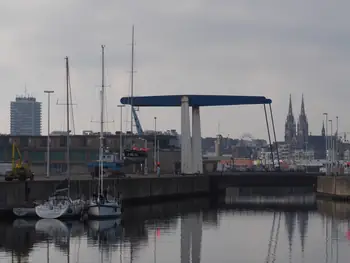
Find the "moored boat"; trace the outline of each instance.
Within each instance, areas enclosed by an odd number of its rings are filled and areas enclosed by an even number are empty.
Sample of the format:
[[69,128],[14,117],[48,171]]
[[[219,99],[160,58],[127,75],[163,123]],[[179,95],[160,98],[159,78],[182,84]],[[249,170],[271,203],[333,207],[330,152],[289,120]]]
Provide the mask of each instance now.
[[100,147],[99,154],[98,171],[99,169],[98,186],[97,195],[93,196],[88,203],[87,209],[87,213],[89,218],[100,218],[117,217],[121,215],[121,207],[118,198],[112,198],[108,197],[107,192],[103,187],[103,179],[105,171],[104,168],[105,147],[104,142],[104,131],[103,127],[104,121],[104,91],[105,87],[104,80],[104,47],[102,44],[102,82],[100,94],[101,105],[100,114],[101,112],[100,123]]
[[112,218],[121,216],[122,211],[121,206],[118,199],[116,198],[109,198],[108,195],[101,195],[98,197],[94,197],[89,201],[87,211],[89,219],[92,218]]
[[32,205],[25,206],[21,207],[16,207],[12,209],[13,213],[16,217],[35,217],[37,216],[35,211],[35,207],[41,203],[38,201],[34,201]]
[[[66,217],[76,217],[81,216],[84,208],[85,202],[80,199],[72,200],[70,196],[70,161],[69,157],[70,155],[70,150],[69,143],[67,143],[67,157],[67,177],[65,181],[68,183],[66,187],[62,189],[56,190],[53,196],[52,196],[44,203],[35,207],[35,211],[37,215],[41,218],[46,219],[56,219]],[[69,125],[69,115],[70,95],[70,87],[69,70],[69,66],[68,57],[65,58],[66,63],[66,67],[67,99],[66,103],[67,109],[67,119],[66,123],[67,127],[67,142],[71,141],[69,135],[71,131]],[[66,192],[62,194],[62,192]]]
[[57,194],[50,197],[47,201],[42,204],[35,207],[35,212],[38,217],[45,219],[71,218],[72,217],[80,217],[84,210],[85,202],[80,199],[72,200],[69,196],[65,195],[57,195]]

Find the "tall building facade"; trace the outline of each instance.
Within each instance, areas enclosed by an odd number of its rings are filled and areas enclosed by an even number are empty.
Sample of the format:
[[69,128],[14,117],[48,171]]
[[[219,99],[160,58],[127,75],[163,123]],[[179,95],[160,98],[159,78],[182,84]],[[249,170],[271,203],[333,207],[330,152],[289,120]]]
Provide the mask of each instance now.
[[298,123],[296,125],[295,119],[293,114],[292,101],[290,94],[288,112],[285,124],[285,142],[290,146],[290,150],[299,149],[306,149],[307,147],[309,134],[308,125],[308,121],[305,109],[304,97],[302,95],[301,107],[300,114],[298,119]]
[[10,108],[10,131],[11,135],[24,135],[37,136],[41,135],[41,120],[42,116],[41,103],[36,101],[36,98],[28,96],[18,96],[15,101],[11,101]]

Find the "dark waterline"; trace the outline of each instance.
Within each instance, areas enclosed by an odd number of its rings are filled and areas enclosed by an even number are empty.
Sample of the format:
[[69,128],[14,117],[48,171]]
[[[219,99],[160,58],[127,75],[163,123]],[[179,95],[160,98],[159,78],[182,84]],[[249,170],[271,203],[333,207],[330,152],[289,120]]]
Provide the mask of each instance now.
[[347,262],[350,255],[350,233],[350,204],[318,200],[310,188],[240,188],[231,188],[226,190],[226,195],[214,199],[192,199],[176,202],[130,207],[126,207],[123,217],[123,224],[119,225],[114,221],[91,221],[84,224],[77,221],[68,222],[37,220],[33,221],[18,219],[12,222],[0,222],[0,247],[0,262],[35,262],[39,263],[72,262],[133,262],[138,263],[155,262],[180,263],[245,262],[306,262],[310,263],[317,262]]

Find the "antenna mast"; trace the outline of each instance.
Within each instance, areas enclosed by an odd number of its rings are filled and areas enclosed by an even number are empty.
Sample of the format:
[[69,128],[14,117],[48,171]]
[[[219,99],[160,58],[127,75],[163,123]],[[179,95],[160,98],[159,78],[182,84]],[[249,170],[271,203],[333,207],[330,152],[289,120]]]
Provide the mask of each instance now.
[[132,45],[131,62],[131,86],[130,103],[130,114],[131,120],[130,118],[131,125],[130,130],[132,136],[133,133],[133,97],[134,89],[133,91],[134,85],[134,44],[135,46],[134,37],[134,24],[132,27]]
[[104,125],[104,101],[105,83],[104,76],[105,78],[104,65],[104,50],[105,46],[101,44],[102,52],[102,79],[101,92],[100,94],[101,98],[100,127],[100,153],[99,159],[100,163],[99,165],[100,169],[99,170],[100,174],[99,179],[99,196],[103,190],[103,161],[104,145],[103,141],[104,137],[103,128],[104,128],[103,123]]
[[70,94],[69,89],[70,85],[69,84],[69,62],[68,57],[65,57],[66,63],[66,111],[67,117],[66,115],[67,121],[67,151],[66,155],[67,161],[67,166],[68,186],[68,196],[70,196],[70,137],[69,139],[70,129],[69,124],[70,118],[70,114],[69,109],[70,103],[69,96]]
[[25,84],[24,97],[27,97],[27,87],[25,82]]

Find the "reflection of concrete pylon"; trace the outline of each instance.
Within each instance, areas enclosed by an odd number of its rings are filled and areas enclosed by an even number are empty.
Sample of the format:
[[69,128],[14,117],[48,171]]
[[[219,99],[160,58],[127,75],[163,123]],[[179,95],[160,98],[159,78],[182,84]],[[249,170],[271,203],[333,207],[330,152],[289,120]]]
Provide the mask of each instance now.
[[201,248],[202,232],[202,224],[203,218],[201,212],[194,214],[190,214],[181,218],[181,263],[200,263]]

